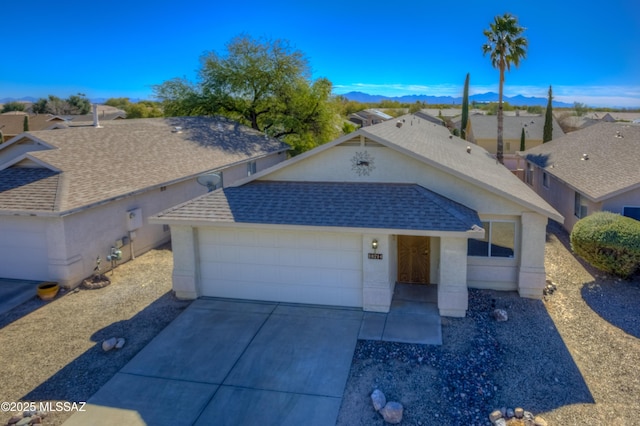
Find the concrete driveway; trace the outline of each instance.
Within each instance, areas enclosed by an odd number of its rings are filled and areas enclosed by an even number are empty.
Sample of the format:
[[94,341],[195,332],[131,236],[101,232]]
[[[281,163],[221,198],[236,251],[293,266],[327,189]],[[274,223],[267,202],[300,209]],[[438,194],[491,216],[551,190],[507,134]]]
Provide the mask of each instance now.
[[228,425],[335,425],[363,317],[362,310],[213,299],[199,299],[194,302],[91,398],[84,411],[74,414],[64,425],[186,425],[205,424]]

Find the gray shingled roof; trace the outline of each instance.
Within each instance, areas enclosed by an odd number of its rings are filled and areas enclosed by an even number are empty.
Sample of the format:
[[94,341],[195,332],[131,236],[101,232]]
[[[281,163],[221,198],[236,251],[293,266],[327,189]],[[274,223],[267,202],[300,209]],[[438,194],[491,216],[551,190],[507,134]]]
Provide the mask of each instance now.
[[[602,122],[577,131],[569,133],[563,137],[525,151],[525,158],[543,168],[549,173],[593,200],[597,202],[627,190],[640,186],[640,126],[634,125]],[[583,160],[583,154],[587,154],[588,160]],[[621,137],[617,137],[618,131]]]
[[164,222],[185,221],[204,221],[216,223],[250,223],[300,225],[304,226],[426,230],[465,232],[471,230],[474,225],[481,226],[480,219],[475,211],[415,184],[400,184],[313,182],[255,181],[242,186],[225,188],[208,194],[161,213],[156,217]]
[[2,209],[17,211],[19,210],[38,211],[53,211],[55,208],[55,203],[57,196],[60,174],[49,169],[35,168],[8,168],[10,169],[0,170],[0,205]]
[[[479,146],[471,144],[457,137],[451,135],[447,128],[410,115],[406,115],[396,119],[358,130],[355,134],[362,134],[388,146],[395,146],[409,153],[420,160],[444,171],[509,199],[532,210],[543,214],[555,220],[562,221],[562,216],[545,201],[506,168],[498,163],[492,155]],[[471,152],[467,154],[467,146],[471,146]],[[397,126],[398,121],[402,122],[402,127]]]
[[[520,140],[522,128],[525,128],[525,136],[527,140],[543,140],[543,134],[545,116],[505,116],[503,122],[503,139]],[[497,115],[474,115],[471,119],[473,135],[476,140],[483,139],[497,139]],[[558,138],[564,135],[562,129],[554,118],[553,123],[553,139]]]
[[[23,137],[44,141],[56,149],[29,152],[27,157],[61,171],[65,183],[57,193],[55,202],[56,212],[63,213],[129,194],[179,181],[213,170],[244,161],[288,149],[286,144],[222,117],[181,117],[177,118],[167,118],[120,120],[101,122],[102,128],[88,127],[29,132],[14,139],[13,144]],[[38,194],[43,190],[31,182],[19,191],[24,196]],[[0,212],[15,212],[6,205],[0,203]],[[8,148],[12,143],[0,144],[0,150]],[[180,132],[174,131],[176,127],[182,127]],[[37,169],[27,169],[37,174]]]

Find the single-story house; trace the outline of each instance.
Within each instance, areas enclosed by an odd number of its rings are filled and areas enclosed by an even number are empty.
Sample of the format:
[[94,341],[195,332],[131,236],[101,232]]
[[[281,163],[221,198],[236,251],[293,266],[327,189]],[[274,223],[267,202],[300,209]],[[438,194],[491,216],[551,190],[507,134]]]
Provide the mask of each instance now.
[[[505,166],[511,170],[515,170],[519,169],[517,153],[520,149],[522,130],[523,128],[525,132],[525,150],[541,145],[543,143],[544,125],[545,117],[528,115],[518,116],[513,116],[505,115],[503,118],[503,144],[504,162]],[[475,115],[470,119],[473,138],[472,142],[482,147],[492,154],[496,154],[497,150],[497,115]],[[552,135],[554,139],[561,137],[565,134],[555,118],[554,117]]]
[[392,119],[393,117],[387,114],[375,109],[366,109],[349,115],[349,120],[360,127],[364,127],[373,125]]
[[360,307],[368,311],[388,312],[396,282],[437,285],[439,311],[444,316],[465,316],[468,303],[468,287],[518,291],[522,297],[540,298],[545,284],[544,253],[547,219],[562,220],[562,216],[483,149],[453,136],[444,127],[412,115],[405,116],[361,129],[229,186],[152,216],[150,223],[171,225],[174,260],[173,286],[179,298],[207,296]]
[[594,212],[604,210],[627,215],[640,220],[640,126],[618,123],[600,122],[521,153],[526,161],[525,182],[550,204],[564,216],[563,226],[570,232],[579,219]]
[[286,159],[288,145],[230,120],[219,117],[180,117],[108,121],[96,126],[25,132],[0,145],[0,277],[58,282],[65,287],[73,287],[92,274],[99,255],[104,268],[113,249],[120,251],[123,262],[171,239],[169,227],[147,223],[147,217],[204,193],[216,185],[228,185],[238,179],[262,170]]

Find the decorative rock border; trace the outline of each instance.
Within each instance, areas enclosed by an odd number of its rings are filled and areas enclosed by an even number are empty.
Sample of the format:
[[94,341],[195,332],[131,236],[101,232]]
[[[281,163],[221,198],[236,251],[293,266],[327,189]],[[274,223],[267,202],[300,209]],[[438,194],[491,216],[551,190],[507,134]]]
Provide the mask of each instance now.
[[540,416],[535,416],[530,412],[526,411],[522,408],[519,407],[514,409],[504,407],[499,410],[495,410],[489,414],[489,419],[494,426],[524,425],[525,426],[548,426],[546,420]]
[[101,273],[100,275],[96,275],[86,279],[82,283],[82,287],[85,289],[98,289],[103,288],[107,286],[111,283],[109,278]]
[[47,412],[41,411],[25,411],[25,412],[13,415],[6,424],[12,426],[40,425],[42,424],[42,419],[47,416]]

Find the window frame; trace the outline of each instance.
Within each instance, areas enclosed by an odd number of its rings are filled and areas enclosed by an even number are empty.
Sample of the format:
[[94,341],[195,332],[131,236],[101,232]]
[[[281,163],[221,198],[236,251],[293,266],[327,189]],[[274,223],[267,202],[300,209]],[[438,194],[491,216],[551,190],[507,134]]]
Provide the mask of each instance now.
[[[467,248],[467,257],[482,259],[516,259],[517,255],[517,220],[503,219],[489,219],[480,221],[484,224],[488,223],[488,229],[485,228],[485,236],[487,247],[487,255],[475,255],[469,254],[469,248]],[[492,250],[493,224],[495,223],[509,223],[513,225],[513,252],[512,256],[492,256]],[[485,239],[481,240],[473,238],[469,238],[468,241],[475,240],[485,242]]]
[[588,216],[588,207],[586,203],[586,199],[579,191],[574,191],[574,216],[579,219],[581,219]]

